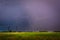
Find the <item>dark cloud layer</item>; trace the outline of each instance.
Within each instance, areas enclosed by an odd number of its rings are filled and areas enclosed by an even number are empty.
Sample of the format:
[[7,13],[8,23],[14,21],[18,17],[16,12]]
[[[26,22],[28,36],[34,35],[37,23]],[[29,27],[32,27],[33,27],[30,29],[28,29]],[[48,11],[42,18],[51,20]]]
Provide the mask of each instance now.
[[60,10],[59,12],[60,8],[59,5],[60,7],[60,2],[57,0],[42,0],[44,1],[40,0],[0,0],[0,30],[8,30],[9,25],[10,26],[10,30],[16,30],[16,26],[17,27],[17,31],[36,31],[43,30],[54,31],[54,30],[58,31],[56,30],[60,31],[60,25],[59,22],[60,24],[59,19],[60,19],[59,16]]

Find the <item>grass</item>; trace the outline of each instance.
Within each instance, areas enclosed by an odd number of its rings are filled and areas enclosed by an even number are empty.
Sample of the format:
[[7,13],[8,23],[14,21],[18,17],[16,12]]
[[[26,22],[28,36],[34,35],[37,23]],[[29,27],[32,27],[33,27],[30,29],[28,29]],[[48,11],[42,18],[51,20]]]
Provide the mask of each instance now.
[[0,32],[0,40],[60,40],[60,32]]

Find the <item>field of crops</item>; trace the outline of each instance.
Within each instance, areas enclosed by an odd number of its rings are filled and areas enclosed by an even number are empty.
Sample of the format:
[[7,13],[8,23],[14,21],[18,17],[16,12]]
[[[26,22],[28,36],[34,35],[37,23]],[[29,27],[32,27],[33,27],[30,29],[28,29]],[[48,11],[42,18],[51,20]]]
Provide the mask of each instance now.
[[60,40],[60,32],[55,33],[57,32],[0,32],[0,40]]

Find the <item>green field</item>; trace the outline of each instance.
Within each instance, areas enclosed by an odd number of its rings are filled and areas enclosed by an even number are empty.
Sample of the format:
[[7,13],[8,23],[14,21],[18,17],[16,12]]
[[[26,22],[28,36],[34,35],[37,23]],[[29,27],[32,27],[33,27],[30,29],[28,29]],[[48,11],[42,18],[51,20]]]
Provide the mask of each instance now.
[[60,32],[0,32],[0,40],[60,40]]

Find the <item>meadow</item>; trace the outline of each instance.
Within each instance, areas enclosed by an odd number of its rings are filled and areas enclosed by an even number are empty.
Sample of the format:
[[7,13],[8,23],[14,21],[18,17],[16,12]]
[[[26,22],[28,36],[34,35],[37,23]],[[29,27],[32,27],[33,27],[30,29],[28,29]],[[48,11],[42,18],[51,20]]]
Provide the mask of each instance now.
[[0,32],[0,40],[60,40],[60,32]]

